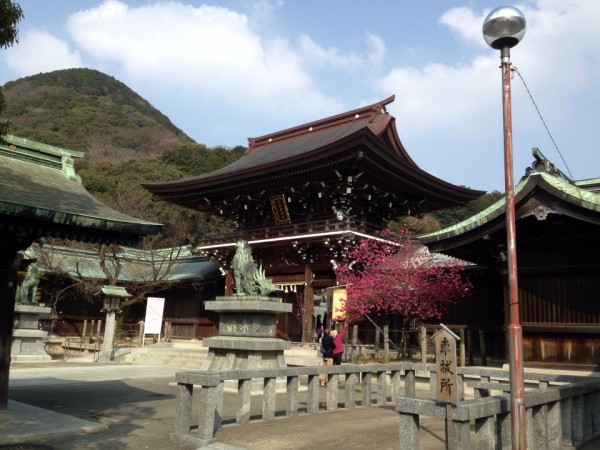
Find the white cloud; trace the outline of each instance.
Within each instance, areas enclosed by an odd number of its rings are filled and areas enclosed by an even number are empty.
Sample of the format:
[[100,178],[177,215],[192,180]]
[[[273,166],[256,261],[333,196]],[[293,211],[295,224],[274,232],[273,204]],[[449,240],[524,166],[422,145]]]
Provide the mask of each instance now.
[[383,60],[387,52],[385,42],[378,36],[372,33],[367,33],[367,43],[370,48],[369,61],[373,64],[380,64]]
[[202,5],[198,7],[176,2],[151,4],[135,8],[116,0],[106,0],[101,5],[72,15],[67,24],[72,38],[82,49],[104,63],[117,63],[123,67],[128,77],[146,85],[154,84],[155,88],[181,95],[189,92],[230,104],[252,104],[259,110],[281,113],[282,109],[299,113],[312,110],[333,111],[340,104],[319,93],[311,76],[302,68],[300,59],[293,51],[286,40],[276,39],[265,42],[250,27],[248,17],[225,8]]
[[[600,39],[600,28],[597,24],[597,19],[600,15],[600,2],[591,2],[584,0],[539,0],[533,5],[517,5],[525,15],[527,22],[527,31],[522,42],[513,51],[512,63],[527,65],[531,74],[542,84],[563,82],[566,77],[578,82],[596,82],[600,71],[600,54],[597,43]],[[481,29],[483,21],[489,10],[485,10],[481,15],[466,7],[449,9],[440,19],[440,23],[444,24],[466,41],[474,44],[485,45],[482,36]],[[567,90],[579,87],[574,83],[565,83],[563,87]],[[554,70],[548,71],[554,65]]]
[[67,43],[44,31],[34,30],[22,36],[17,46],[6,49],[5,54],[5,59],[7,66],[19,76],[26,76],[36,73],[47,72],[67,68],[82,67],[81,59],[78,51],[71,51]]
[[307,35],[301,35],[299,39],[299,47],[304,59],[310,64],[320,66],[327,66],[348,68],[351,69],[356,68],[362,65],[363,61],[360,56],[353,52],[346,54],[344,54],[334,47],[325,48],[316,43]]
[[259,0],[251,5],[251,16],[252,22],[261,25],[268,23],[271,19],[274,12],[284,4],[282,0],[271,1],[267,0]]
[[396,68],[379,81],[381,92],[395,93],[398,100],[392,109],[401,109],[397,116],[403,128],[411,134],[437,130],[451,129],[460,134],[471,127],[474,121],[481,119],[483,113],[490,105],[490,92],[494,92],[494,87],[498,84],[496,79],[495,62],[491,57],[480,57],[469,66],[454,67],[432,63],[421,69],[410,67]]
[[[535,7],[520,7],[528,20],[528,30],[522,42],[511,51],[511,59],[533,91],[534,98],[546,99],[547,112],[560,115],[574,94],[597,82],[600,72],[600,50],[596,44],[600,39],[600,29],[595,22],[600,15],[600,2],[572,1],[564,7],[562,1],[540,0]],[[449,65],[430,63],[423,67],[396,67],[380,80],[379,88],[383,93],[395,92],[399,101],[395,107],[402,109],[400,122],[405,123],[408,132],[430,129],[446,130],[461,132],[479,121],[483,112],[496,107],[496,98],[490,94],[499,90],[499,52],[486,47],[468,63],[460,65]],[[439,20],[463,39],[474,44],[484,43],[480,30],[487,10],[480,14],[467,7],[449,9]],[[518,98],[513,97],[513,102],[519,102],[531,110],[530,102],[519,78],[515,77],[513,82],[514,90],[521,90]],[[532,113],[530,121],[539,119]]]
[[479,15],[471,7],[457,7],[447,11],[440,17],[439,22],[440,23],[447,26],[462,39],[469,42],[485,45],[482,36],[482,27],[483,21],[489,12],[489,9]]

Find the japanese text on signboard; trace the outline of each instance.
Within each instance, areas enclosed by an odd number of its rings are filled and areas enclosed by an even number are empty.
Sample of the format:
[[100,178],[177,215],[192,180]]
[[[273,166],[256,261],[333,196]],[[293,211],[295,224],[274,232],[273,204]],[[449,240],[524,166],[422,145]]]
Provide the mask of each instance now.
[[456,386],[457,382],[456,369],[457,365],[456,350],[456,344],[457,336],[445,327],[434,335],[436,353],[437,379],[437,399],[444,402],[457,403],[457,390]]

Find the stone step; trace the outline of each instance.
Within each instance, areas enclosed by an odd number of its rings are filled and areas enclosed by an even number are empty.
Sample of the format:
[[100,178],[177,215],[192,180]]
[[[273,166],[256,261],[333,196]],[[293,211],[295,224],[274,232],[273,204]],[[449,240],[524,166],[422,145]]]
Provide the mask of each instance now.
[[[141,348],[130,347],[116,348],[114,360],[118,362],[138,364],[155,364],[176,366],[197,369],[203,360],[205,360],[208,354],[208,348],[202,346],[202,341],[180,341],[176,342],[152,344]],[[291,366],[314,366],[322,364],[322,358],[313,347],[299,347],[295,345],[290,349],[284,351],[284,356],[287,364]]]

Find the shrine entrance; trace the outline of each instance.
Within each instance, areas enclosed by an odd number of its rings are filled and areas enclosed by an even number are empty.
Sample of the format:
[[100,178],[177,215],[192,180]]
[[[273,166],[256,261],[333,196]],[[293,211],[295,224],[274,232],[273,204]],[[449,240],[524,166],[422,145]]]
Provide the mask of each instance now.
[[[394,100],[393,96],[374,104],[257,138],[251,138],[245,155],[237,161],[216,171],[185,179],[143,185],[151,192],[166,201],[234,221],[238,226],[237,232],[227,235],[205,236],[199,248],[200,253],[219,263],[226,276],[226,296],[234,291],[231,264],[237,239],[246,240],[251,246],[255,261],[262,266],[273,283],[292,288],[285,297],[287,302],[303,301],[302,313],[306,317],[314,317],[315,293],[338,284],[334,270],[337,265],[347,263],[349,249],[362,239],[375,239],[378,231],[384,229],[391,220],[406,215],[422,214],[433,210],[462,205],[484,193],[454,185],[437,178],[418,167],[410,157],[398,137],[394,119],[385,108]],[[314,323],[312,319],[300,322],[304,341],[312,340]],[[287,321],[286,335],[295,333]]]

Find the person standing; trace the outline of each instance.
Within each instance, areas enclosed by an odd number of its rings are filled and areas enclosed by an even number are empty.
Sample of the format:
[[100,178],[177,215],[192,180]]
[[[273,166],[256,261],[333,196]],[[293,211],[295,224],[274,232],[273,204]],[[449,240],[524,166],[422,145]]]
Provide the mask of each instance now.
[[321,315],[317,315],[315,331],[317,335],[315,342],[319,343],[321,339],[322,336],[323,326],[321,319]]
[[335,329],[331,331],[331,336],[333,340],[334,347],[333,354],[333,365],[341,365],[343,353],[344,353],[343,341],[346,333],[347,327],[347,322],[345,322],[341,332],[340,331],[339,335]]
[[[321,352],[323,356],[323,366],[332,366],[334,362],[334,345],[330,330],[326,329],[322,339],[321,346]],[[326,385],[328,378],[327,374],[320,374],[320,385]]]

